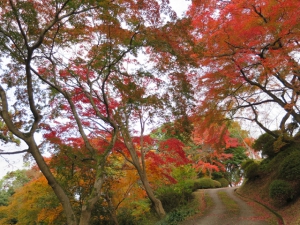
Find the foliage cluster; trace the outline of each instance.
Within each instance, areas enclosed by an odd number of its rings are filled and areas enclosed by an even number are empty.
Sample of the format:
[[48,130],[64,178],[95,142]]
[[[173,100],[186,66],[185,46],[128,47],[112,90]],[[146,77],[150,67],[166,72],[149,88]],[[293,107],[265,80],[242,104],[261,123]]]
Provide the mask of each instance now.
[[229,148],[225,150],[225,153],[228,154],[232,154],[232,157],[228,159],[224,162],[226,166],[226,172],[224,175],[226,179],[229,183],[231,185],[235,185],[240,183],[241,182],[241,178],[244,176],[243,171],[241,168],[241,164],[246,160],[248,159],[247,151],[246,150],[246,146],[238,146],[234,148]]
[[[265,156],[271,158],[275,156],[277,152],[274,145],[276,141],[276,138],[268,133],[263,133],[265,134],[260,135],[255,141],[253,145],[253,148],[257,151],[261,151],[263,156]],[[279,132],[277,131],[273,131],[278,134]]]
[[187,218],[188,217],[193,215],[199,211],[195,208],[192,208],[189,203],[188,205],[184,206],[185,207],[180,207],[177,209],[167,214],[167,216],[161,221],[156,224],[157,225],[177,225],[179,221],[180,222]]
[[185,180],[187,181],[177,183],[177,184],[162,187],[157,189],[156,192],[157,197],[160,199],[165,208],[166,212],[170,212],[176,208],[176,207],[184,205],[192,199],[192,193],[195,189],[194,183],[196,183],[192,180]]
[[279,171],[279,176],[281,179],[290,180],[288,181],[300,180],[300,160],[299,162],[300,156],[300,151],[295,151],[292,153],[286,157],[285,157],[280,166]]
[[183,206],[181,206],[179,207],[167,214],[165,218],[156,223],[155,225],[176,225],[180,222],[184,220],[188,217],[193,215],[199,212],[199,208],[200,204],[199,200],[195,198],[190,202]]
[[245,178],[252,180],[253,180],[259,177],[260,175],[260,170],[259,168],[260,162],[256,160],[250,159],[242,163],[242,169],[244,170]]
[[225,178],[219,178],[215,180],[221,184],[221,187],[228,187],[229,185],[229,183],[227,179]]
[[130,206],[132,207],[122,207],[118,212],[117,216],[118,224],[121,225],[137,225],[144,224],[151,215],[150,209],[150,205],[151,205],[148,199],[142,199],[131,203],[133,204]]
[[[249,186],[258,182],[265,182],[265,187],[264,191],[267,195],[274,206],[278,207],[282,207],[297,199],[300,193],[299,191],[300,183],[300,164],[299,160],[300,156],[300,145],[296,142],[294,143],[292,142],[281,147],[280,151],[273,154],[268,154],[267,157],[260,162],[253,160],[248,160],[243,163],[242,167],[245,172],[245,176],[247,179],[243,186]],[[273,145],[269,145],[270,151],[265,148],[266,152],[274,152]]]
[[295,197],[294,193],[294,189],[290,183],[284,180],[273,180],[270,185],[269,189],[269,193],[270,197],[274,200],[275,204],[279,205],[283,205],[289,202]]
[[30,176],[25,169],[21,169],[23,170],[17,170],[9,173],[4,176],[0,181],[0,206],[7,206],[9,202],[9,197],[13,195],[17,189],[21,187],[30,181]]
[[221,183],[218,181],[214,180],[210,178],[204,177],[205,178],[200,178],[195,181],[195,188],[198,189],[204,189],[215,188],[219,188],[221,187]]

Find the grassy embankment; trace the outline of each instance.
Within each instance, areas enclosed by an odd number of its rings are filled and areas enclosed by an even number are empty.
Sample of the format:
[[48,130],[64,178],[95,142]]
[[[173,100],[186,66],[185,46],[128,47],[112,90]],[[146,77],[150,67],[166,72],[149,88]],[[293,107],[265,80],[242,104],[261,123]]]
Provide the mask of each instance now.
[[300,225],[300,150],[300,146],[297,144],[293,144],[280,149],[280,151],[273,156],[258,162],[252,163],[252,166],[245,168],[245,172],[247,178],[241,188],[239,188],[237,192],[243,196],[254,200],[260,203],[278,215],[279,220],[282,219],[282,224],[289,225]]

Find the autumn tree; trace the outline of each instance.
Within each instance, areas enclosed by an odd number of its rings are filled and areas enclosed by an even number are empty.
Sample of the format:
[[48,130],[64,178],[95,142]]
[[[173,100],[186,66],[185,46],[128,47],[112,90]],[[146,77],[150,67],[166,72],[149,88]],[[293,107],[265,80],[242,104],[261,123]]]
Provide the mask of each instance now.
[[299,106],[299,37],[299,4],[298,0],[286,1],[267,0],[261,1],[240,1],[236,0],[230,1],[198,1],[194,0],[188,13],[192,21],[193,28],[190,32],[194,34],[194,59],[204,68],[199,76],[199,86],[205,87],[202,91],[203,95],[201,111],[203,114],[216,116],[216,111],[231,118],[239,118],[254,122],[263,130],[276,138],[281,135],[272,131],[278,128],[271,128],[268,122],[278,118],[278,127],[285,136],[293,136],[293,131],[297,128],[300,121]]
[[32,180],[15,190],[15,194],[10,198],[9,205],[0,207],[0,209],[3,215],[0,221],[2,225],[3,224],[29,224],[40,223],[53,224],[62,223],[65,219],[63,215],[63,211],[62,206],[47,183],[47,181],[43,175],[37,171],[36,171],[40,175],[36,175]]
[[[165,38],[164,21],[160,18],[163,12],[172,20],[177,18],[167,5],[168,1],[103,1],[40,1],[36,0],[24,1],[5,0],[0,3],[1,8],[0,39],[1,58],[7,58],[2,63],[1,84],[0,88],[1,106],[0,112],[3,134],[2,140],[15,141],[16,137],[23,141],[29,148],[18,152],[26,152],[32,156],[62,204],[68,224],[88,224],[92,211],[100,196],[105,177],[105,166],[107,158],[119,137],[123,141],[130,153],[131,159],[159,216],[164,216],[165,212],[159,200],[154,196],[137,150],[133,142],[133,127],[137,121],[140,125],[141,148],[143,153],[143,140],[145,125],[164,115],[171,120],[175,102],[177,106],[185,105],[188,92],[182,95],[176,92],[187,87],[180,85],[183,81],[188,82],[180,65],[173,61],[172,65],[168,65],[172,55],[169,51],[179,45]],[[90,160],[95,163],[95,178],[88,196],[82,203],[80,216],[77,217],[67,192],[53,175],[42,155],[42,149],[52,148],[44,142],[37,142],[35,134],[39,132],[44,133],[44,139],[60,141],[75,146],[79,136],[88,152],[87,157],[81,160],[86,162]],[[103,147],[100,153],[98,146],[91,142],[96,139],[100,141]],[[145,62],[138,60],[141,53],[147,55]],[[172,82],[177,82],[178,89],[171,89]],[[162,60],[154,60],[158,55]],[[145,63],[153,67],[144,67]]]
[[253,151],[249,151],[248,140],[249,136],[248,132],[242,129],[238,123],[224,118],[217,123],[213,123],[210,121],[194,115],[191,119],[194,125],[193,138],[189,151],[190,157],[194,161],[194,166],[200,174],[211,177],[215,174],[219,174],[227,179],[230,184],[236,184],[242,179],[243,175],[240,169],[241,164],[244,160],[248,159],[248,155]]
[[10,197],[14,194],[17,189],[21,187],[28,182],[35,176],[35,172],[30,170],[22,169],[23,170],[18,170],[10,172],[7,173],[0,181],[0,206],[4,206],[8,204],[9,200]]

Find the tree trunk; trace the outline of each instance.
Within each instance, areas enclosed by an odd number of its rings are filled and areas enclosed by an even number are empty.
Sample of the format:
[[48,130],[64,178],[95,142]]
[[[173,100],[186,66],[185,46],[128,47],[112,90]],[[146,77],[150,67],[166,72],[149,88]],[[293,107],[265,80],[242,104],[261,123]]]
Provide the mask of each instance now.
[[29,147],[29,152],[31,153],[35,160],[39,168],[43,174],[46,178],[49,184],[55,193],[62,205],[67,219],[67,224],[70,225],[77,225],[77,221],[76,216],[72,208],[70,201],[68,197],[62,188],[54,177],[48,166],[45,162],[39,150],[33,137],[27,139],[26,142]]
[[106,197],[105,198],[107,202],[109,207],[109,211],[111,216],[111,218],[115,225],[119,225],[118,219],[117,218],[116,209],[111,199],[111,198],[108,193],[106,193]]
[[141,180],[148,196],[151,201],[156,212],[160,218],[166,217],[165,216],[166,214],[162,204],[160,200],[159,199],[155,197],[153,190],[150,185],[145,173],[141,174],[139,172]]
[[161,218],[165,217],[166,214],[164,209],[160,200],[155,197],[153,190],[150,185],[146,174],[145,168],[142,167],[135,148],[133,144],[130,136],[128,131],[123,126],[123,129],[121,130],[125,145],[129,151],[131,156],[132,162],[138,173],[141,180],[146,191],[147,195],[152,203],[155,210],[159,217]]
[[85,203],[84,204],[82,207],[79,225],[88,225],[90,221],[92,211],[95,205],[99,199],[101,193],[101,189],[104,182],[104,171],[101,171],[99,176],[94,184],[93,190],[91,194],[87,200],[83,202]]

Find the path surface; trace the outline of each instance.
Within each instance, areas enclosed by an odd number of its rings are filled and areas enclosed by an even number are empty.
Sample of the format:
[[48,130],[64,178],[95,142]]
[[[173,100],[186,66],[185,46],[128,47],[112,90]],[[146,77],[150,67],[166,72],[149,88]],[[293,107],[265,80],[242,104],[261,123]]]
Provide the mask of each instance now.
[[[250,206],[243,200],[234,192],[234,188],[222,188],[218,189],[208,189],[204,191],[210,196],[213,201],[213,205],[211,209],[203,216],[194,217],[180,224],[182,225],[268,225],[269,223],[263,220],[263,217],[256,215],[252,207]],[[239,208],[239,213],[236,215],[229,214],[228,210],[219,197],[217,193],[221,191],[226,192],[228,196],[236,202]]]

